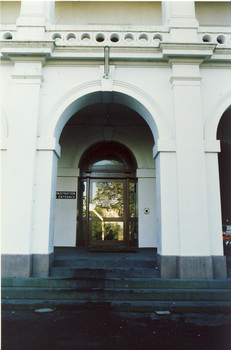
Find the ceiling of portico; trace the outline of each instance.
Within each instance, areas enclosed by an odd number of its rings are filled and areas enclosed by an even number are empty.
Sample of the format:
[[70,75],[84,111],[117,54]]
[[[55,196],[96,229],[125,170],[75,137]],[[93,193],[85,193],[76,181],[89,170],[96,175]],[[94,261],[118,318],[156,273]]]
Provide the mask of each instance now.
[[97,103],[92,105],[91,105],[84,108],[78,112],[67,122],[66,127],[91,126],[89,125],[116,126],[133,126],[135,125],[146,128],[148,133],[152,134],[147,124],[143,118],[136,112],[130,108],[126,106],[116,103]]

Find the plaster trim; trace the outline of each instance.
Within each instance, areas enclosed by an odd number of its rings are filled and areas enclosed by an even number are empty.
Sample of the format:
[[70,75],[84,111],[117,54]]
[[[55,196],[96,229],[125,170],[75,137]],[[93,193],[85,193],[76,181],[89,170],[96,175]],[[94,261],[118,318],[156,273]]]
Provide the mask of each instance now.
[[155,159],[161,151],[162,152],[169,152],[171,153],[176,152],[176,141],[174,140],[162,140],[160,138],[154,146],[153,149],[153,158]]
[[58,158],[59,157],[61,156],[61,148],[59,144],[55,138],[51,138],[39,137],[37,139],[37,151],[54,151],[54,152]]

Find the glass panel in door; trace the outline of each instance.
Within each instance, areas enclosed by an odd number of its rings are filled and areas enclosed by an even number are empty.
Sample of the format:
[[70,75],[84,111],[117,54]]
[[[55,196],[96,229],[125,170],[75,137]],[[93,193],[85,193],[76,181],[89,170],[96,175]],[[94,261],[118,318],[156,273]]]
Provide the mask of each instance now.
[[95,245],[120,245],[124,244],[124,181],[104,180],[91,180],[89,210],[89,222],[90,240],[90,244]]

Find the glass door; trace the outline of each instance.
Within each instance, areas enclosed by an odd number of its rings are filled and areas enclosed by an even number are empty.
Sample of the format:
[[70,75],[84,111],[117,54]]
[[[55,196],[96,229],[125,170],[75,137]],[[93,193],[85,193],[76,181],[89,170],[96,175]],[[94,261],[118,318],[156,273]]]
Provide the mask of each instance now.
[[89,220],[89,245],[125,245],[125,241],[126,219],[125,221],[126,213],[126,201],[125,180],[92,180],[90,182],[90,191],[88,212]]

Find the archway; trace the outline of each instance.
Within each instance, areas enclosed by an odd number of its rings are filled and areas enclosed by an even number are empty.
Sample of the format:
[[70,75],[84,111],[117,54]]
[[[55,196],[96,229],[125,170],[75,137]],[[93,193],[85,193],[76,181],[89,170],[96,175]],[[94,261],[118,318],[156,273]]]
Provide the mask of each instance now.
[[[152,132],[143,118],[134,110],[120,103],[99,102],[86,106],[72,116],[66,124],[61,134],[60,143],[62,150],[62,155],[59,161],[58,167],[57,190],[59,194],[70,192],[76,193],[75,198],[67,198],[63,200],[58,196],[56,201],[55,246],[104,245],[138,246],[138,231],[140,232],[139,247],[157,247],[157,227],[155,177],[155,161],[152,154],[154,143]],[[110,195],[102,192],[107,186],[111,187]],[[109,239],[108,232],[117,231],[113,239]],[[101,191],[101,202],[97,196],[97,190]],[[117,208],[119,200],[122,201],[122,208]],[[105,200],[109,200],[107,209]],[[68,232],[69,237],[63,232]],[[110,198],[102,198],[104,195]],[[117,194],[112,192],[117,190]]]
[[222,219],[223,231],[231,234],[231,181],[230,183],[231,175],[231,106],[229,106],[223,114],[220,120],[217,131],[217,137],[220,141],[221,147],[221,151],[218,156],[219,160],[220,189],[221,203]]

